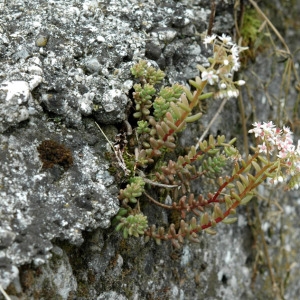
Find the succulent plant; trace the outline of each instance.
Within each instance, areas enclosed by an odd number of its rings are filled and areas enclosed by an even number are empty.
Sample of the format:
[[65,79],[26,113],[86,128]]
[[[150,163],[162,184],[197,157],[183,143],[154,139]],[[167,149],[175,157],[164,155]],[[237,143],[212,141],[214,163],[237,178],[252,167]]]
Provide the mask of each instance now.
[[[165,76],[163,72],[154,68],[142,60],[131,68],[133,76],[139,81],[134,87],[133,97],[135,111],[132,116],[138,120],[136,128],[132,128],[134,132],[133,145],[134,153],[126,156],[132,158],[133,173],[126,187],[120,190],[119,196],[121,208],[115,219],[117,231],[122,231],[124,238],[144,236],[147,242],[151,237],[158,245],[164,240],[170,240],[176,248],[186,240],[197,242],[199,232],[204,231],[209,234],[216,234],[215,228],[218,223],[232,224],[238,219],[233,216],[238,206],[247,204],[255,195],[256,188],[268,178],[275,183],[287,179],[289,188],[299,188],[300,150],[299,142],[297,149],[293,146],[290,132],[286,128],[282,130],[274,127],[272,123],[254,124],[255,128],[249,131],[261,139],[262,144],[253,150],[253,154],[244,159],[234,145],[236,139],[226,142],[225,136],[210,137],[191,146],[185,154],[176,156],[178,144],[177,134],[183,132],[190,122],[195,122],[201,117],[201,113],[195,111],[201,101],[211,97],[220,98],[238,96],[237,86],[244,84],[241,80],[233,82],[233,72],[239,68],[238,53],[243,50],[233,43],[230,37],[223,35],[219,37],[214,35],[203,40],[205,45],[213,44],[213,57],[209,58],[210,67],[197,66],[201,75],[189,81],[190,87],[176,84],[158,89],[157,84],[161,83]],[[180,220],[177,225],[171,223],[168,228],[155,224],[148,226],[147,218],[142,211],[140,199],[148,199],[152,204],[177,213]],[[190,183],[197,178],[204,180],[213,180],[212,191],[204,195],[194,195]],[[150,196],[158,193],[158,189],[172,201],[167,204]],[[203,92],[207,84],[216,86],[217,92]],[[280,155],[270,156],[275,148]],[[150,188],[155,191],[149,193]]]

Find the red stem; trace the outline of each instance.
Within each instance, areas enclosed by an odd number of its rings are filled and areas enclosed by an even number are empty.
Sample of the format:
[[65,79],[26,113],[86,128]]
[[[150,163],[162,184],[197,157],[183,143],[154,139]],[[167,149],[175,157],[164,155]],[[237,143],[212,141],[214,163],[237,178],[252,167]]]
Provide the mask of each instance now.
[[[255,153],[252,158],[248,161],[246,166],[242,168],[226,182],[222,184],[218,190],[210,200],[208,200],[208,203],[220,202],[220,200],[216,198],[221,194],[222,190],[230,183],[240,174],[242,174],[252,161],[258,157],[259,153]],[[223,221],[226,217],[228,217],[231,211],[240,205],[240,201],[236,200],[223,214],[223,217],[219,217],[215,219],[214,218],[214,223],[219,223]],[[262,177],[260,181],[255,184],[250,185],[241,193],[239,195],[240,198],[243,199],[245,195],[258,186],[261,182],[265,180],[268,176],[266,176],[266,175]],[[258,177],[262,175],[268,168],[273,166],[269,164],[265,166],[255,175]],[[201,226],[201,229],[204,230],[209,228],[212,227],[212,222],[210,222],[206,224]],[[187,234],[176,234],[176,236],[168,235],[167,237],[168,239],[172,239],[176,238],[179,236],[183,237]],[[190,231],[190,235],[194,232],[196,233],[200,230],[194,229]],[[270,168],[270,172],[274,171],[277,167]],[[149,232],[145,232],[145,234],[150,236],[151,234]]]

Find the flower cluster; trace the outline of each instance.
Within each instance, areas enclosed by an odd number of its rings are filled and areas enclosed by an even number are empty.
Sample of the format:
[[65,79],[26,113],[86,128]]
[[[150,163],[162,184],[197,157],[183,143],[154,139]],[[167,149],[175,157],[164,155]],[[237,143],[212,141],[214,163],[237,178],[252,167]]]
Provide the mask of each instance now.
[[201,65],[199,68],[202,73],[200,78],[204,81],[207,81],[211,85],[219,84],[219,91],[215,94],[215,98],[219,98],[236,97],[239,95],[239,91],[235,86],[240,86],[245,84],[245,81],[241,80],[234,82],[232,80],[234,72],[240,68],[239,55],[240,52],[246,49],[238,46],[232,41],[231,37],[224,34],[223,33],[221,37],[214,34],[212,36],[208,36],[204,39],[203,43],[207,46],[208,44],[212,44],[214,53],[213,57],[210,59],[211,67],[206,70]]
[[258,145],[258,149],[259,153],[263,153],[271,156],[276,151],[276,156],[280,163],[281,167],[284,167],[285,173],[281,172],[283,168],[278,168],[276,175],[271,182],[275,184],[279,182],[287,181],[289,178],[289,188],[297,189],[299,187],[300,167],[300,140],[298,140],[297,148],[293,142],[293,134],[289,128],[284,126],[282,129],[276,127],[276,125],[271,121],[269,122],[262,122],[264,123],[256,122],[253,124],[254,128],[248,131],[250,133],[254,133],[255,137],[260,138],[260,144]]

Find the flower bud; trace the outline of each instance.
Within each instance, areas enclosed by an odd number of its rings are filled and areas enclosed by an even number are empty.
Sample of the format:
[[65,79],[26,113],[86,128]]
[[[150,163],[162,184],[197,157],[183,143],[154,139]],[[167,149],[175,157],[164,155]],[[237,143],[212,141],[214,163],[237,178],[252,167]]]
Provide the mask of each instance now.
[[221,90],[222,89],[226,89],[227,86],[223,81],[220,85]]
[[245,84],[245,81],[243,80],[239,80],[235,83],[240,86],[241,86]]

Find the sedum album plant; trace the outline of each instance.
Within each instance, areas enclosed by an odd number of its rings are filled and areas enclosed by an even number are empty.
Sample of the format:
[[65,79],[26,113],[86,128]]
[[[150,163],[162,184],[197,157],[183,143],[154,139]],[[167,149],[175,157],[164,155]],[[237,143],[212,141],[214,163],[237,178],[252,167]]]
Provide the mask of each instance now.
[[[226,142],[225,136],[209,136],[208,140],[201,141],[191,146],[187,153],[179,153],[177,148],[178,134],[183,132],[189,123],[197,121],[202,114],[195,112],[201,101],[208,98],[224,98],[237,97],[239,93],[237,86],[245,84],[243,80],[233,81],[233,73],[240,68],[239,52],[244,50],[232,42],[231,38],[225,35],[219,36],[214,35],[204,38],[204,45],[212,44],[214,54],[209,60],[209,67],[198,66],[200,76],[189,82],[189,87],[176,84],[170,87],[158,87],[165,74],[149,65],[146,61],[141,61],[130,69],[139,83],[135,84],[133,93],[134,107],[133,117],[137,120],[132,137],[122,152],[122,167],[128,178],[126,187],[120,190],[119,198],[121,207],[114,221],[117,231],[122,231],[124,238],[144,236],[146,241],[152,238],[159,244],[164,240],[171,240],[173,245],[177,247],[186,240],[197,242],[201,230],[214,235],[217,223],[231,224],[237,220],[235,216],[237,207],[248,203],[255,194],[256,188],[267,180],[269,184],[285,183],[287,189],[299,188],[300,178],[300,143],[296,148],[291,131],[286,127],[279,129],[271,122],[253,124],[254,128],[248,131],[256,136],[258,145],[248,157],[243,158],[235,146],[235,139]],[[168,226],[161,226],[157,224],[148,224],[147,216],[142,212],[145,201],[169,211],[175,221]],[[192,188],[192,182],[202,183],[206,180],[213,180],[211,193],[195,195]],[[204,92],[207,85],[215,86],[216,92]]]

